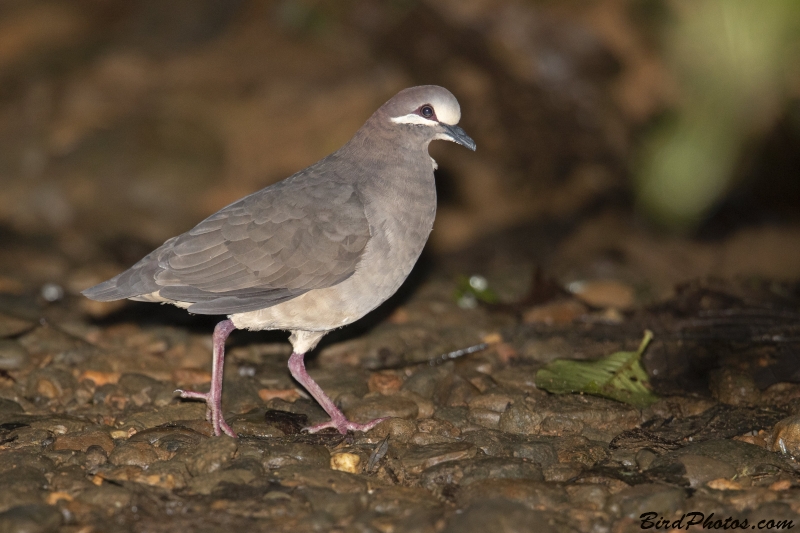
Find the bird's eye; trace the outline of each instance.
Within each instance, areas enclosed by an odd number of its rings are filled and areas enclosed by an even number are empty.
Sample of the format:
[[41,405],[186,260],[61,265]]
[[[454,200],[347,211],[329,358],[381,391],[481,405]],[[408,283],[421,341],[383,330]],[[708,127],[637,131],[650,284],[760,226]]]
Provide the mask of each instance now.
[[420,108],[420,114],[425,118],[430,118],[434,115],[434,111],[431,105],[425,105]]

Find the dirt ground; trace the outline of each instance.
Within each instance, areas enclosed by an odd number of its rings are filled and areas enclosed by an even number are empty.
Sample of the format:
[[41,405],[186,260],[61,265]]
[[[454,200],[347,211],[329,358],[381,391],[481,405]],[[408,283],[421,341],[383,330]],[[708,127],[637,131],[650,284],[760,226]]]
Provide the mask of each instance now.
[[[752,140],[726,198],[692,232],[671,233],[651,223],[634,198],[630,171],[642,133],[678,100],[670,70],[653,39],[654,14],[641,1],[601,0],[586,3],[442,1],[316,3],[296,1],[107,2],[84,0],[68,3],[44,1],[0,3],[0,480],[0,532],[200,531],[519,532],[613,532],[730,526],[774,528],[800,519],[800,266],[797,175],[800,134],[793,108]],[[379,105],[403,87],[424,83],[446,85],[461,101],[464,128],[479,145],[474,155],[456,146],[433,146],[440,208],[428,248],[399,294],[361,321],[327,336],[309,359],[309,372],[352,420],[391,417],[366,434],[304,433],[302,427],[324,421],[325,414],[289,376],[286,332],[233,332],[225,360],[224,410],[239,438],[212,437],[203,404],[176,398],[175,388],[207,390],[211,367],[211,331],[220,317],[194,316],[172,307],[130,302],[97,303],[79,292],[122,271],[164,241],[238,198],[300,170],[343,144]],[[643,407],[588,394],[551,394],[537,386],[537,372],[556,359],[592,361],[637,348],[647,330],[654,335],[641,360],[657,401]]]

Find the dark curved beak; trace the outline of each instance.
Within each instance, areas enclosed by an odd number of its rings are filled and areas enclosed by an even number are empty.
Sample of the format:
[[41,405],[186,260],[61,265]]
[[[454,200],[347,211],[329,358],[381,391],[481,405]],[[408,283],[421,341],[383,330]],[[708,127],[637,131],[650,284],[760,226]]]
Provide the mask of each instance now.
[[462,128],[456,125],[451,125],[440,123],[444,129],[447,137],[454,142],[474,151],[476,150],[476,144],[472,138],[470,138]]

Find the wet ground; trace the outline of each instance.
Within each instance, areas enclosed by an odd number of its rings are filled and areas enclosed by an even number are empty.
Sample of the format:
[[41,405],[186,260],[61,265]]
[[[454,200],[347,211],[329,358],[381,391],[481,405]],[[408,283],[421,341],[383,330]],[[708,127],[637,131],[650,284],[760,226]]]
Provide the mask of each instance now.
[[[788,283],[710,280],[679,285],[669,298],[644,305],[632,286],[619,281],[585,282],[576,297],[542,274],[518,265],[486,276],[500,303],[483,304],[484,292],[465,290],[464,280],[444,262],[418,271],[402,294],[360,326],[333,333],[311,360],[311,374],[353,420],[392,417],[366,434],[302,433],[301,427],[325,420],[325,413],[291,380],[286,365],[290,349],[284,334],[233,333],[225,366],[224,408],[239,438],[211,437],[203,403],[176,399],[176,387],[204,389],[210,377],[210,317],[191,317],[175,308],[146,304],[96,304],[66,291],[61,284],[33,285],[36,261],[57,265],[58,244],[18,242],[16,258],[26,258],[0,298],[0,517],[0,531],[213,531],[235,527],[250,531],[528,531],[533,523],[538,531],[636,531],[652,513],[673,520],[692,512],[756,524],[761,520],[795,520],[800,510],[800,472],[793,456],[800,451],[799,287]],[[597,359],[617,351],[635,349],[646,329],[655,335],[643,358],[659,401],[643,409],[587,394],[553,395],[536,388],[535,372],[554,358]],[[448,359],[440,356],[476,345],[483,349]],[[453,265],[470,264],[467,256],[450,258]]]
[[[340,9],[316,2],[51,2],[43,0],[0,5],[0,385],[0,532],[185,531],[498,532],[545,531],[619,532],[697,524],[769,527],[800,520],[800,304],[800,243],[790,123],[778,128],[763,169],[753,153],[751,189],[740,189],[691,239],[656,231],[635,209],[627,170],[640,132],[672,99],[666,68],[630,10],[636,2],[345,2]],[[153,304],[91,302],[78,293],[128,267],[156,246],[230,202],[308,165],[338,147],[387,98],[405,86],[438,82],[454,91],[463,105],[463,126],[479,145],[476,153],[435,145],[439,210],[430,245],[401,292],[364,320],[329,335],[309,357],[309,372],[353,420],[391,417],[366,434],[302,433],[302,427],[323,421],[326,415],[289,376],[287,333],[233,332],[227,346],[223,407],[239,438],[211,437],[203,404],[176,398],[175,388],[206,390],[211,375],[211,333],[217,319]],[[641,407],[588,394],[551,394],[536,385],[536,372],[557,359],[591,361],[638,348],[647,330],[654,335],[641,360],[656,402]],[[780,175],[792,175],[791,186],[778,187]]]

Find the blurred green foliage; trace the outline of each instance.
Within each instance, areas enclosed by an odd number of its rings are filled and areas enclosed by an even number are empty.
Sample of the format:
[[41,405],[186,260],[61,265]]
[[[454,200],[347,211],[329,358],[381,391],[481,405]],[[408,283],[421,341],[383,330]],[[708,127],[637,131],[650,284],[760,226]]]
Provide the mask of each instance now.
[[800,37],[800,3],[796,0],[680,0],[670,4],[676,11],[665,33],[665,54],[679,84],[680,102],[674,115],[654,129],[645,141],[635,173],[635,182],[641,207],[665,226],[680,230],[690,230],[698,225],[730,187],[735,178],[747,142],[769,129],[787,109],[793,84],[796,91]]

